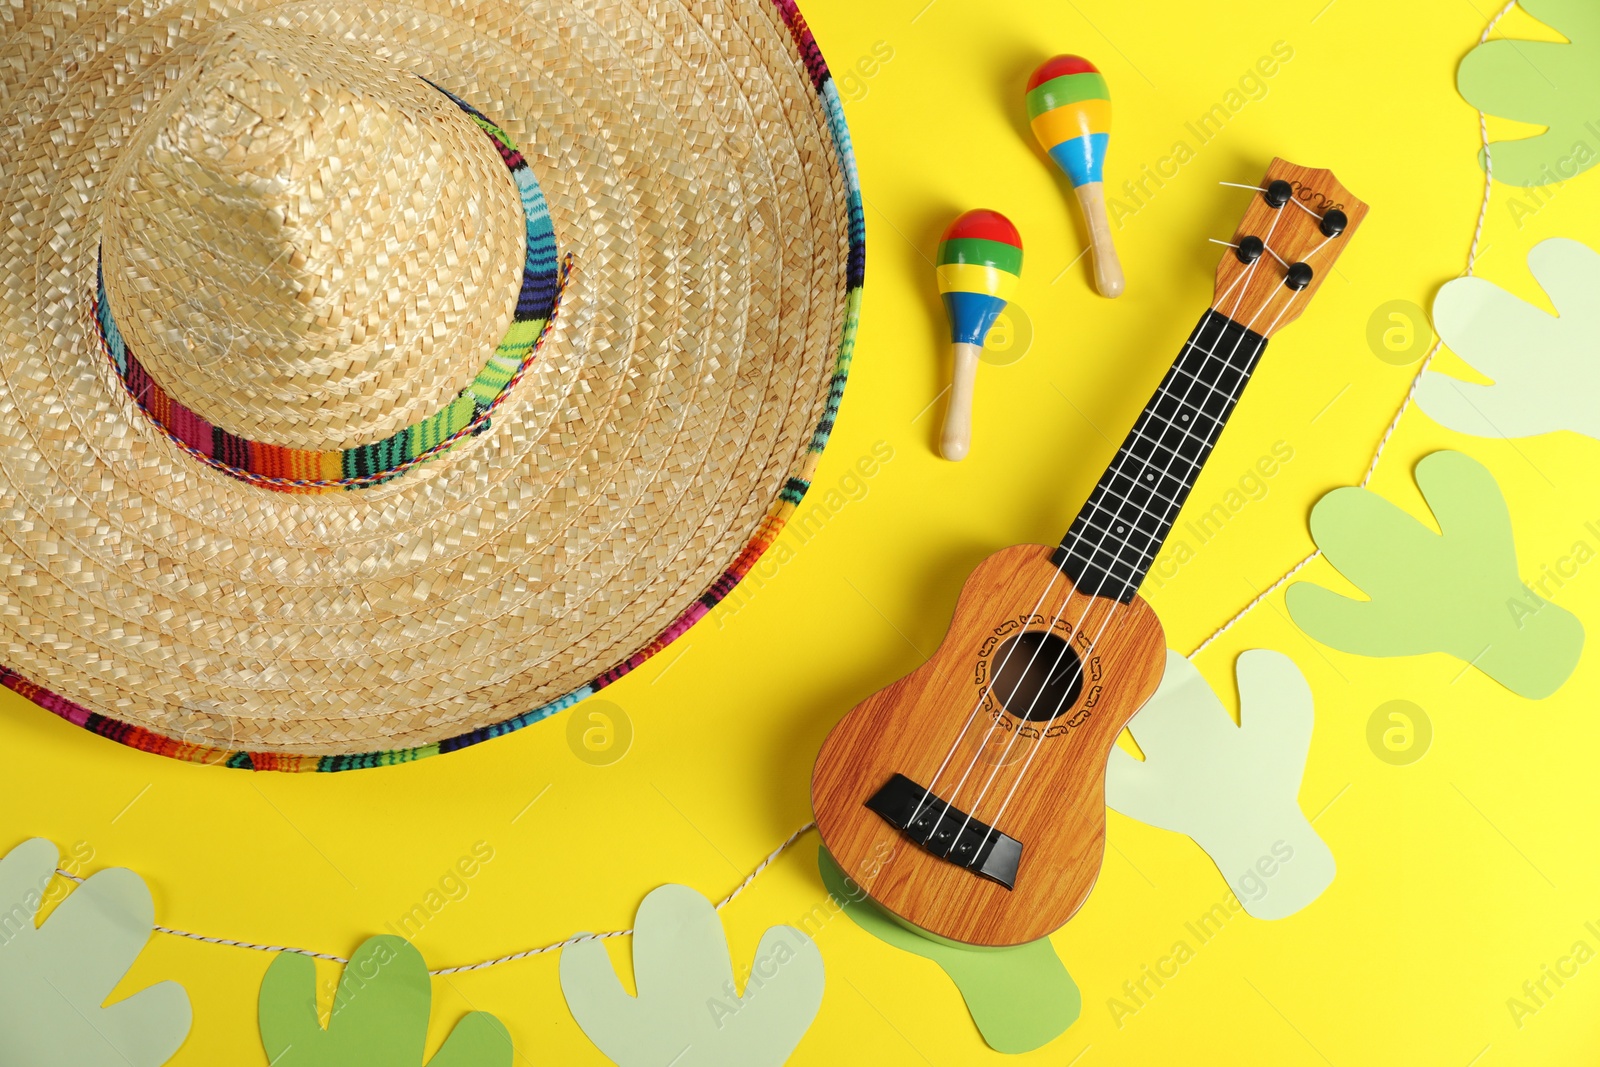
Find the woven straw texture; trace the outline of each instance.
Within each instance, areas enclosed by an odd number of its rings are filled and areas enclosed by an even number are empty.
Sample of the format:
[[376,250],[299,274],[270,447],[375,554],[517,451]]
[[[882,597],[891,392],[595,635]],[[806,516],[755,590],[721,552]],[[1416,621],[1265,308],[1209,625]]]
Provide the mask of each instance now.
[[[256,769],[336,770],[409,760],[471,744],[541,719],[619,678],[691,626],[748,571],[803,495],[839,403],[859,309],[864,245],[859,194],[837,94],[805,25],[789,0],[271,2],[8,2],[0,10],[0,682],[75,723],[151,752]],[[102,347],[95,308],[100,261],[117,328],[171,399],[235,434],[291,449],[360,447],[430,415],[468,387],[514,325],[533,226],[493,142],[440,88],[479,111],[520,146],[573,272],[538,349],[480,431],[390,480],[354,491],[278,493],[200,463],[139,407]]]

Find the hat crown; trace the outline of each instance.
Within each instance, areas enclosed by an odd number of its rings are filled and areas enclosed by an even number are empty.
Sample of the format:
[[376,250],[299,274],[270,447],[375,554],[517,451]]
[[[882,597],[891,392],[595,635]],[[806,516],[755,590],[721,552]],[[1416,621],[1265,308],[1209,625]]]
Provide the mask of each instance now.
[[212,43],[189,77],[161,102],[114,176],[103,224],[102,253],[107,301],[124,338],[168,395],[214,424],[249,439],[300,449],[343,449],[378,440],[428,415],[469,385],[510,322],[521,280],[526,240],[521,199],[491,141],[451,99],[407,71],[312,34],[275,26],[234,28]]

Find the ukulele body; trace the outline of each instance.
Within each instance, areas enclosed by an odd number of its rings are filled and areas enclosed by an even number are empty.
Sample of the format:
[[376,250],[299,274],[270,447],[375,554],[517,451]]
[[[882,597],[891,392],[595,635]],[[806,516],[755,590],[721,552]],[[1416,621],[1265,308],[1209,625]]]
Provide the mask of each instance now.
[[[970,945],[1011,946],[1039,939],[1064,924],[1080,908],[1100,873],[1105,833],[1104,772],[1115,738],[1161,682],[1166,653],[1162,629],[1153,611],[1136,596],[1128,604],[1079,592],[1051,561],[1052,547],[1019,544],[988,557],[973,571],[962,591],[949,629],[937,652],[923,666],[858,704],[834,727],[821,748],[812,777],[812,801],[821,838],[842,870],[879,904],[907,924],[937,936]],[[918,810],[927,818],[925,791],[949,803],[945,827],[984,823],[1021,844],[1011,888],[930,851],[866,804],[898,775],[912,780]],[[1079,686],[1071,687],[1073,657],[1082,665]]]

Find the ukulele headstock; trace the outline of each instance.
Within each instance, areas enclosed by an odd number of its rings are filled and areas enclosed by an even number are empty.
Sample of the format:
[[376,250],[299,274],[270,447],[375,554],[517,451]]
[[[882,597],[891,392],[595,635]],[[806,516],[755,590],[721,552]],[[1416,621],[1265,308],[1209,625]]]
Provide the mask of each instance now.
[[1347,191],[1328,170],[1307,168],[1274,157],[1254,195],[1218,267],[1212,308],[1266,338],[1299,317],[1320,287],[1369,208]]

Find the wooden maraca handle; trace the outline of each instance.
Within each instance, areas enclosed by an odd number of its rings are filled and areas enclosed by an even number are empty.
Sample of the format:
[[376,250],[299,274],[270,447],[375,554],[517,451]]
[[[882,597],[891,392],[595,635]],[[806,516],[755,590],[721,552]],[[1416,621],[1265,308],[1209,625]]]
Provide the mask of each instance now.
[[956,343],[952,347],[954,365],[950,393],[940,440],[940,450],[944,458],[951,461],[960,461],[969,453],[971,439],[972,411],[976,377],[981,351],[980,346],[968,343]]
[[1094,182],[1076,186],[1075,191],[1088,226],[1097,289],[1104,297],[1115,298],[1124,291],[1125,281],[1120,262],[1113,242],[1106,209],[1102,182]]

